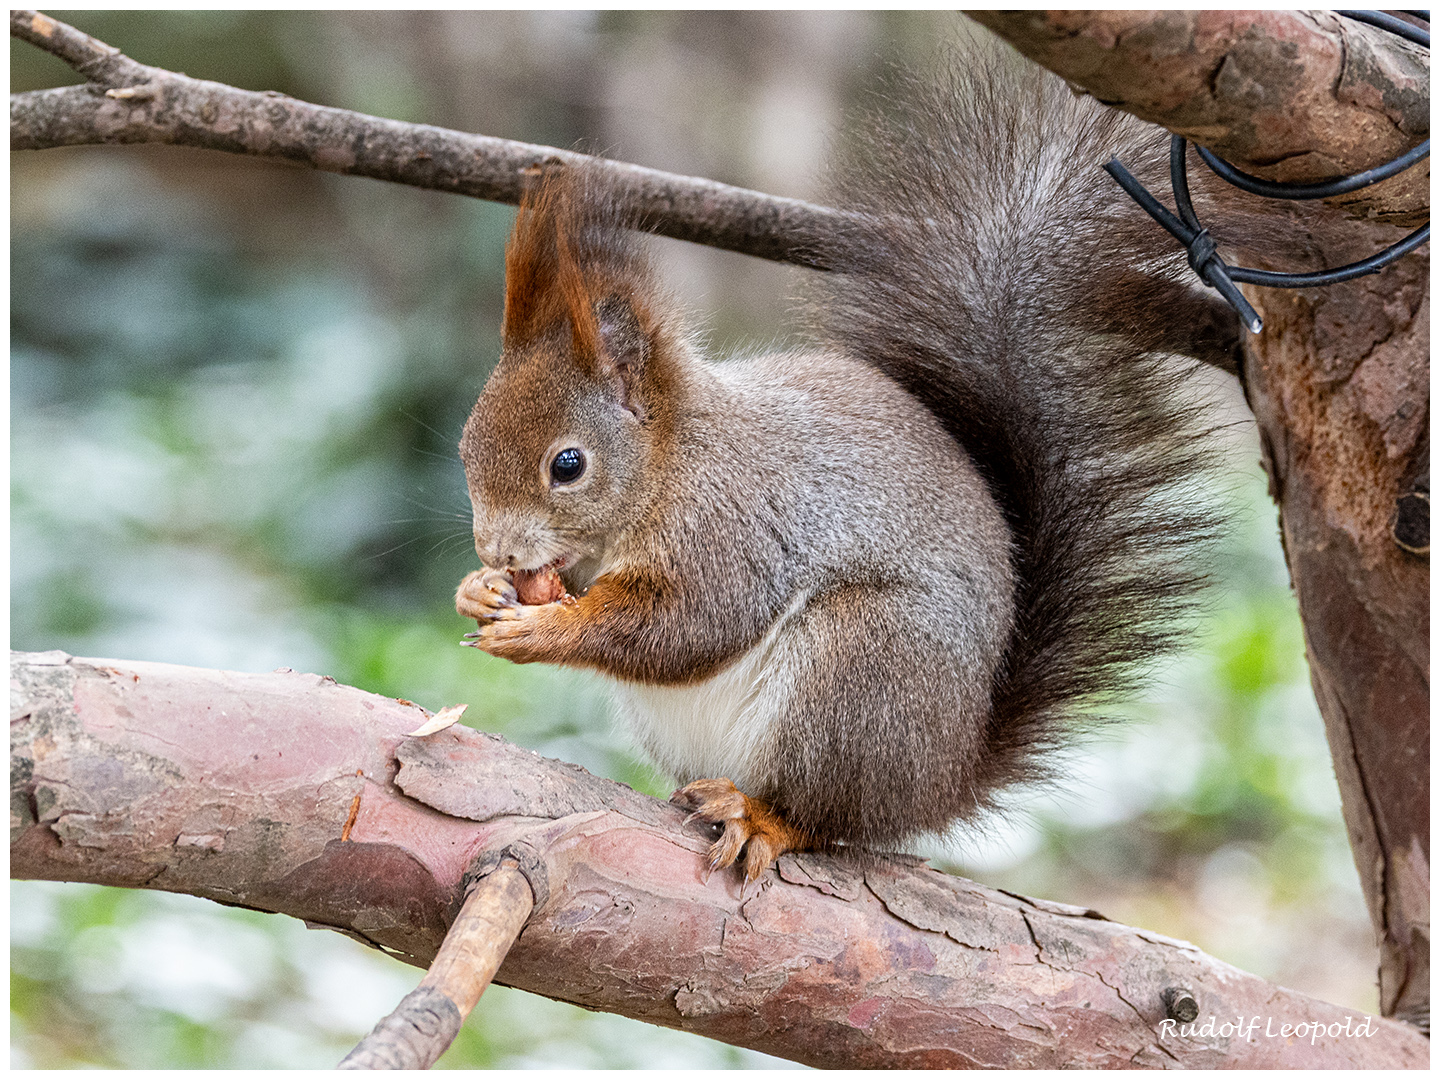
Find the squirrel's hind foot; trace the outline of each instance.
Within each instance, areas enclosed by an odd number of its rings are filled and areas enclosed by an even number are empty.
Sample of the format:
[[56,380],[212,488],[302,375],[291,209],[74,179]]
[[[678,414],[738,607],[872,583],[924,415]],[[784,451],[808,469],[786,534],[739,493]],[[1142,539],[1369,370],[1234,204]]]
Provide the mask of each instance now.
[[790,825],[763,801],[745,796],[728,778],[697,780],[674,792],[670,801],[690,811],[689,820],[703,820],[723,827],[722,833],[709,850],[709,866],[712,871],[729,867],[742,855],[746,882],[753,882],[785,852],[807,850],[815,844],[813,838]]

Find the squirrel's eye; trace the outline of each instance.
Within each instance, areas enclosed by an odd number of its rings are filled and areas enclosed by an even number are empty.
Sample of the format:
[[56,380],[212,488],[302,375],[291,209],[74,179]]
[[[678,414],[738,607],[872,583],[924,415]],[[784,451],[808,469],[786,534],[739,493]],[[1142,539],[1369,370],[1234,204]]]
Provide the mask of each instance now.
[[567,484],[575,482],[583,475],[586,467],[586,457],[580,449],[572,447],[564,449],[557,453],[551,462],[550,473],[552,480],[555,484]]

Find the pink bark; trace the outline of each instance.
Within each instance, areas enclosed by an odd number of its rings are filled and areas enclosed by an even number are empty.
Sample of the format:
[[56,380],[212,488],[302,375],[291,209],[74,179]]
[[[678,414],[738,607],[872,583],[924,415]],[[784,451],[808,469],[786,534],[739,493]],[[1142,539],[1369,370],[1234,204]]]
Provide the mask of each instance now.
[[[423,967],[432,959],[462,896],[465,871],[510,853],[536,893],[536,909],[497,977],[503,983],[822,1066],[1005,1067],[1420,1067],[1428,1063],[1428,1042],[1410,1027],[1373,1018],[1358,1036],[1363,1016],[1266,983],[1170,939],[1110,922],[1096,913],[1012,895],[939,873],[908,857],[788,856],[743,896],[736,874],[703,874],[707,836],[671,805],[460,726],[421,739],[404,736],[425,720],[420,708],[294,672],[248,675],[137,662],[81,660],[50,654],[15,654],[12,671],[12,875],[160,888],[298,916],[342,931]],[[1184,1037],[1167,1025],[1164,992],[1174,986],[1194,994],[1204,1029]],[[356,793],[362,797],[349,842],[338,839]],[[1238,1016],[1257,1025],[1239,1033],[1223,1026]]]

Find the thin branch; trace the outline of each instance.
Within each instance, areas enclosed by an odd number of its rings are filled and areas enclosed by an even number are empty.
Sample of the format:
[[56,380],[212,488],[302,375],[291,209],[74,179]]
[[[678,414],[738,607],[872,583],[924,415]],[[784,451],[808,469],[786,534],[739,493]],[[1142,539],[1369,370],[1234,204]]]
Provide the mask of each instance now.
[[[385,119],[302,102],[276,93],[255,93],[140,64],[59,21],[28,11],[13,11],[12,34],[50,51],[83,73],[95,73],[91,84],[11,95],[12,151],[96,144],[163,143],[280,159],[305,166],[512,204],[519,202],[527,173],[546,162],[584,163],[599,176],[613,198],[634,212],[641,227],[665,236],[813,269],[843,269],[838,253],[851,215],[833,208],[553,148]],[[1238,331],[1228,309],[1218,301],[1200,323],[1180,324],[1164,347],[1234,374]]]
[[38,12],[25,10],[11,10],[11,35],[51,53],[91,81],[104,86],[117,86],[145,81],[145,67],[126,57],[117,49],[93,38],[64,23]]
[[[936,872],[909,857],[789,855],[745,893],[737,874],[704,872],[708,837],[675,807],[460,726],[412,739],[424,711],[308,674],[245,675],[140,662],[83,660],[49,653],[12,655],[12,870],[17,877],[136,885],[191,893],[330,926],[420,966],[430,962],[460,910],[467,871],[514,858],[537,903],[495,981],[816,1065],[834,1067],[1410,1067],[1428,1061],[1428,1041],[1412,1029],[1307,998],[1215,961],[1188,944],[1110,922],[1092,911],[1016,896]],[[1166,1020],[1190,998],[1198,1005],[1199,1032],[1185,1036]],[[363,797],[349,842],[338,839],[356,793]],[[1220,1027],[1237,1016],[1259,1019],[1249,1034]],[[420,1021],[442,1024],[441,1004]],[[524,921],[522,893],[510,917]]]
[[826,269],[825,239],[841,232],[847,216],[833,209],[693,177],[687,177],[554,148],[385,119],[307,103],[273,92],[252,92],[140,64],[67,25],[32,11],[11,11],[12,33],[58,56],[92,81],[86,85],[17,94],[11,96],[12,151],[95,144],[163,143],[280,159],[322,170],[367,177],[517,205],[528,172],[549,161],[591,163],[616,198],[639,215],[642,226],[661,235],[773,260]]
[[435,1063],[453,1041],[463,1023],[489,985],[534,907],[534,894],[516,859],[506,859],[474,885],[422,982],[343,1059],[337,1068],[356,1070],[387,1069],[426,1069]]

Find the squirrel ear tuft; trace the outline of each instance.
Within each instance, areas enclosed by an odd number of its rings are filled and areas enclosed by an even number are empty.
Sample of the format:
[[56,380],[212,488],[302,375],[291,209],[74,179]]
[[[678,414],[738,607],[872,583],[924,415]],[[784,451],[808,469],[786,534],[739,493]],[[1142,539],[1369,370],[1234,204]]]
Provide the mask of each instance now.
[[612,294],[597,302],[593,308],[599,344],[597,359],[601,374],[615,379],[619,388],[621,405],[639,418],[643,418],[644,410],[639,391],[650,348],[649,342],[630,299]]
[[585,196],[570,168],[547,164],[526,186],[506,250],[506,287],[502,337],[508,342],[526,342],[565,318],[571,323],[576,353],[586,359],[596,357],[600,345],[586,269],[589,253],[584,250],[586,233],[592,232]]
[[551,172],[544,171],[528,177],[507,246],[505,259],[506,285],[502,337],[508,341],[524,341],[537,332],[546,294],[553,288],[556,268],[554,221],[558,191],[558,186]]
[[502,337],[507,348],[521,347],[567,330],[571,345],[568,361],[587,374],[614,386],[618,401],[638,418],[645,415],[640,389],[652,349],[650,332],[657,324],[647,296],[651,281],[643,257],[626,233],[627,219],[596,187],[585,169],[546,165],[527,185],[506,252],[506,297]]

